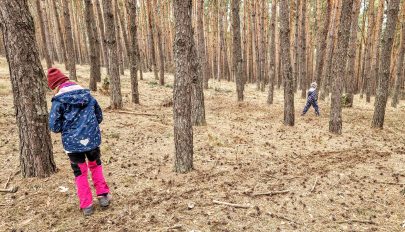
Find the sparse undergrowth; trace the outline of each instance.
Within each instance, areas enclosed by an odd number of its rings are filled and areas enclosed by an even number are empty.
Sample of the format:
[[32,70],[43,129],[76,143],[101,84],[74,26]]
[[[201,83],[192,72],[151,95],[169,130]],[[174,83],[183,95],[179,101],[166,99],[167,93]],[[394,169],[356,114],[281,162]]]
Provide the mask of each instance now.
[[[114,201],[110,209],[103,211],[99,210],[89,219],[84,219],[79,210],[73,183],[74,179],[68,160],[61,147],[60,135],[52,134],[55,157],[60,172],[46,179],[22,179],[18,174],[10,180],[9,186],[19,186],[17,193],[0,194],[0,230],[9,231],[132,231],[136,230],[155,231],[321,231],[401,231],[405,218],[403,190],[405,181],[404,156],[405,152],[404,101],[395,109],[387,107],[385,130],[374,130],[370,128],[373,106],[373,101],[367,104],[356,95],[353,108],[344,108],[343,113],[343,135],[337,136],[328,133],[329,102],[320,101],[321,117],[317,118],[311,110],[305,117],[297,117],[295,127],[282,126],[283,108],[282,90],[276,90],[275,105],[266,106],[266,94],[255,90],[256,85],[248,85],[246,89],[246,102],[237,104],[234,83],[224,82],[210,82],[211,89],[205,92],[208,126],[194,128],[195,171],[179,176],[172,171],[174,153],[171,103],[172,89],[154,83],[153,74],[145,73],[145,80],[139,82],[141,106],[130,105],[130,88],[129,73],[122,77],[125,111],[134,112],[139,114],[104,112],[102,155],[106,176],[112,190]],[[2,187],[10,176],[18,170],[18,138],[9,78],[0,77],[0,90],[8,94],[1,95],[0,122],[0,181]],[[89,66],[77,66],[81,84],[88,86]],[[109,105],[109,97],[96,91],[95,95],[104,109]],[[296,116],[302,109],[305,101],[296,95]],[[212,203],[214,200],[249,207],[239,208]],[[168,76],[167,85],[172,85],[172,76]],[[6,72],[2,61],[1,74]]]

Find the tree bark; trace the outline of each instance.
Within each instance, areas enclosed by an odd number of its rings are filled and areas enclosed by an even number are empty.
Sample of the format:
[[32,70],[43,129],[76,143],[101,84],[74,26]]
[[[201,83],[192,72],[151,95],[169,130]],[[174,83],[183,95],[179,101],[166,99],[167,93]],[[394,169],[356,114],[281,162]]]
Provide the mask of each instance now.
[[[165,82],[164,77],[165,68],[164,67],[164,55],[163,51],[161,29],[160,24],[161,26],[160,17],[161,13],[162,15],[162,8],[157,6],[157,4],[156,0],[154,0],[155,14],[155,22],[154,24],[156,28],[157,38],[158,49],[159,55],[159,70],[160,74],[159,79],[159,83],[160,85],[164,85]],[[158,4],[163,4],[159,1],[160,3]],[[160,8],[160,12],[159,10]]]
[[203,85],[204,89],[208,89],[208,82],[209,78],[208,71],[209,65],[207,61],[206,53],[205,48],[204,25],[204,1],[202,0],[197,0],[197,36],[198,40],[197,44],[198,48],[198,56],[200,60],[201,66],[201,72],[203,81]]
[[291,63],[290,54],[290,40],[289,11],[289,1],[280,1],[280,15],[281,19],[280,26],[280,31],[281,53],[281,60],[283,69],[284,81],[284,125],[294,126],[294,101],[293,80]]
[[50,52],[50,43],[48,42],[49,40],[49,34],[47,30],[47,25],[45,25],[44,18],[45,17],[47,16],[42,15],[46,13],[47,12],[43,12],[41,1],[43,0],[36,0],[36,4],[38,17],[40,26],[40,30],[43,44],[42,42],[43,47],[44,55],[48,69],[52,67],[52,62]]
[[325,96],[329,97],[329,79],[331,71],[332,65],[333,55],[335,40],[335,31],[336,19],[338,12],[338,3],[335,3],[335,4],[332,15],[331,16],[330,23],[328,31],[327,43],[324,61],[322,69],[322,75],[320,83],[320,100],[325,100]]
[[66,62],[68,63],[69,75],[71,80],[77,80],[76,73],[76,66],[75,47],[74,49],[72,30],[70,17],[69,4],[70,1],[66,1],[62,0],[63,5],[64,17],[64,24],[65,34],[66,44],[67,58]]
[[305,99],[306,97],[307,81],[307,59],[306,55],[307,53],[306,46],[307,42],[306,37],[307,32],[306,31],[306,0],[301,0],[301,8],[302,6],[301,13],[301,26],[300,35],[301,39],[300,48],[300,76],[301,96],[301,98]]
[[[403,74],[403,67],[405,51],[405,14],[402,15],[401,33],[401,40],[400,44],[399,51],[397,58],[396,77],[393,91],[393,95],[391,105],[392,107],[396,107],[399,102],[399,95],[401,83],[401,81]],[[404,7],[405,5],[404,4],[402,9],[404,12]]]
[[388,97],[389,80],[390,76],[391,53],[392,49],[396,26],[398,19],[399,0],[392,0],[388,2],[387,9],[387,21],[385,30],[383,35],[382,46],[382,51],[380,59],[385,62],[380,63],[379,73],[379,77],[374,113],[372,123],[372,127],[377,128],[383,128],[385,113],[386,105]]
[[299,33],[300,9],[300,0],[296,0],[294,4],[295,4],[295,11],[294,24],[295,22],[294,31],[294,40],[293,55],[294,59],[293,68],[293,78],[294,92],[296,92],[298,87],[299,75],[299,73],[300,65],[298,61],[300,58],[300,50],[299,45],[301,42],[299,37]]
[[272,3],[271,15],[270,28],[270,38],[269,42],[270,46],[270,59],[269,63],[270,67],[270,72],[269,89],[267,101],[267,104],[273,104],[274,94],[274,84],[276,80],[276,68],[275,64],[276,56],[276,44],[275,39],[277,19],[276,17],[277,13],[277,1],[273,0]]
[[240,26],[240,15],[239,17],[240,0],[233,0],[231,1],[232,7],[231,5],[232,15],[232,22],[233,44],[233,67],[235,75],[236,88],[237,94],[237,100],[239,101],[243,101],[244,97],[243,93],[244,89],[243,76],[243,71],[242,54]]
[[317,81],[319,89],[321,86],[321,81],[323,66],[325,58],[325,52],[327,43],[328,33],[328,29],[330,26],[330,22],[332,6],[332,2],[331,0],[327,0],[326,3],[326,11],[324,14],[322,27],[319,31],[318,38],[318,44],[316,50],[317,51],[316,56],[316,67],[315,65],[316,81],[316,83]]
[[127,0],[127,7],[129,15],[130,39],[131,37],[130,43],[131,43],[129,48],[130,50],[129,59],[130,57],[130,67],[131,89],[131,94],[132,98],[131,98],[133,103],[138,104],[140,103],[139,98],[139,96],[137,74],[139,62],[139,50],[138,46],[137,23],[137,1],[135,0]]
[[192,0],[174,0],[173,5],[175,28],[174,53],[175,69],[174,94],[173,98],[175,154],[175,163],[174,168],[176,172],[183,173],[190,172],[193,168],[193,131],[191,119],[191,85],[192,79],[195,74],[191,66],[190,59],[193,55],[192,52],[194,44],[191,19],[192,4]]
[[87,33],[89,41],[90,59],[90,81],[89,86],[90,90],[95,91],[97,91],[97,80],[101,79],[100,65],[99,48],[99,41],[97,37],[95,25],[93,6],[93,4],[91,0],[84,0],[85,6],[85,18]]
[[372,52],[373,50],[372,59],[372,63],[371,68],[372,66],[370,77],[371,81],[370,82],[370,88],[369,95],[373,95],[375,94],[377,79],[378,81],[378,77],[380,58],[379,60],[380,54],[380,45],[381,37],[384,12],[384,2],[386,1],[380,0],[379,5],[376,24],[375,25],[375,32]]
[[347,53],[350,36],[351,21],[351,13],[353,6],[353,0],[342,0],[342,11],[340,15],[340,21],[338,30],[338,34],[337,47],[335,52],[332,66],[333,66],[332,92],[331,101],[331,110],[329,124],[329,131],[333,133],[340,134],[342,133],[342,109],[341,105],[342,89],[343,80],[347,61]]
[[113,109],[118,109],[122,108],[122,100],[121,91],[120,76],[118,66],[119,65],[118,60],[117,46],[115,26],[115,20],[113,12],[113,6],[111,0],[103,0],[103,5],[104,15],[106,30],[106,42],[109,51],[110,57],[109,62],[110,60],[109,68],[110,66],[110,107]]
[[359,16],[361,0],[355,0],[353,4],[351,20],[350,39],[350,41],[348,47],[349,47],[347,56],[346,73],[344,81],[345,84],[346,82],[346,89],[347,95],[348,107],[352,107],[353,105],[354,86],[355,82],[354,81],[355,77],[354,73],[355,69],[356,49],[357,44],[358,24],[358,16]]
[[372,58],[372,51],[373,45],[372,47],[373,40],[372,40],[374,28],[374,0],[370,0],[369,3],[368,10],[368,14],[367,43],[365,53],[365,59],[364,75],[363,79],[364,79],[363,87],[366,93],[366,101],[370,103],[371,89],[371,81],[370,74]]
[[96,7],[97,11],[98,19],[97,23],[99,31],[100,39],[102,46],[101,45],[104,60],[103,61],[104,64],[107,70],[107,74],[109,75],[109,60],[108,49],[106,43],[105,36],[105,32],[104,21],[102,12],[101,8],[100,3],[101,0],[95,0]]
[[146,3],[148,13],[148,17],[149,35],[149,43],[151,56],[152,62],[152,67],[154,74],[155,80],[159,80],[159,78],[156,63],[155,47],[154,36],[154,31],[152,19],[152,10],[150,4],[150,0],[147,0]]
[[27,1],[15,0],[2,0],[0,3],[0,21],[9,69],[13,93],[14,104],[16,111],[16,121],[18,128],[20,143],[20,166],[23,177],[47,177],[56,172],[56,166],[53,157],[52,141],[48,127],[48,115],[47,106],[44,89],[42,84],[45,78],[39,57],[38,50],[36,46],[34,23],[28,7]]

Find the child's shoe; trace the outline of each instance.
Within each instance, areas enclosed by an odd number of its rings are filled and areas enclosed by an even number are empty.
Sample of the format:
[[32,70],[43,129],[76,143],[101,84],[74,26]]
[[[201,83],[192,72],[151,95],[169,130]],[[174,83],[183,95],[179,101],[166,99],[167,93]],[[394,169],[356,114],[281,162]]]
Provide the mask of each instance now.
[[82,209],[84,216],[87,216],[85,217],[92,215],[94,211],[92,204],[91,206],[90,206],[86,208],[84,208]]
[[104,208],[109,206],[110,204],[111,196],[112,195],[108,194],[104,196],[98,196],[98,198],[100,206]]

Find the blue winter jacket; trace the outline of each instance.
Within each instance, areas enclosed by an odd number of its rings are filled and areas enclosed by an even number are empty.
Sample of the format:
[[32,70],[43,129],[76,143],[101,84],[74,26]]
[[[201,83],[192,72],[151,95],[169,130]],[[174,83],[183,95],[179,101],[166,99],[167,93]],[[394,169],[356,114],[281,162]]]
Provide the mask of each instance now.
[[62,141],[64,149],[67,153],[74,153],[90,151],[98,147],[101,143],[101,135],[99,125],[102,121],[102,110],[97,102],[91,95],[89,89],[81,89],[65,92],[52,98],[52,104],[49,121],[51,131],[57,133],[62,132]]

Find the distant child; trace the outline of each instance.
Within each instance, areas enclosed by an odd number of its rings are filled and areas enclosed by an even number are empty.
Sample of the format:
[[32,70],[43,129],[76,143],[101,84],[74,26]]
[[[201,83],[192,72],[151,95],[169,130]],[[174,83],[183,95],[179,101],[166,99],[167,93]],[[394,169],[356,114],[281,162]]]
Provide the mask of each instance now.
[[[90,91],[71,81],[58,68],[52,68],[48,70],[48,87],[53,90],[55,95],[52,99],[52,104],[49,121],[50,128],[53,132],[62,134],[62,141],[64,149],[69,157],[75,178],[75,182],[77,190],[77,194],[80,201],[80,207],[86,217],[93,213],[93,199],[92,194],[87,177],[88,169],[90,169],[97,196],[101,207],[108,207],[111,199],[109,188],[104,177],[100,157],[100,153],[101,135],[99,126],[103,118],[101,108],[95,99],[91,96]],[[88,161],[86,164],[86,156]]]
[[320,116],[319,107],[318,108],[317,97],[318,99],[317,94],[316,87],[317,89],[317,84],[318,83],[315,82],[311,83],[311,87],[308,92],[307,97],[307,101],[302,113],[301,116],[304,116],[311,106],[313,106],[315,110],[316,115],[319,116]]

